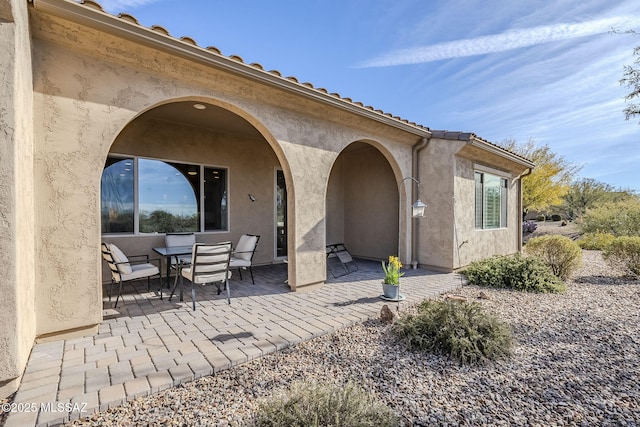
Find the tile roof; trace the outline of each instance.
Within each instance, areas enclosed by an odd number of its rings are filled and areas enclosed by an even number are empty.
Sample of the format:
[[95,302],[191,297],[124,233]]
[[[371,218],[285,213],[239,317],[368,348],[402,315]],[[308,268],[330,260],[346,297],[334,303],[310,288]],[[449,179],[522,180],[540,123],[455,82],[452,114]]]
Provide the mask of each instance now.
[[[77,4],[97,11],[110,17],[119,19],[123,22],[134,25],[142,29],[150,30],[172,40],[204,50],[209,54],[219,58],[231,60],[246,68],[247,73],[251,70],[266,74],[274,78],[291,83],[301,88],[314,91],[317,95],[345,104],[366,113],[376,115],[401,125],[407,126],[423,134],[427,133],[439,138],[448,139],[474,141],[480,143],[493,150],[497,150],[530,164],[531,162],[527,159],[479,137],[472,133],[458,132],[452,132],[444,130],[433,131],[425,126],[402,118],[353,100],[348,97],[343,97],[337,93],[330,93],[326,88],[318,88],[308,82],[301,82],[294,76],[285,77],[277,70],[265,71],[261,64],[255,62],[248,64],[238,55],[225,56],[219,49],[212,45],[202,49],[193,38],[186,36],[177,38],[171,35],[168,30],[156,24],[148,28],[142,26],[134,16],[126,13],[121,13],[116,16],[104,10],[100,3],[93,0],[63,0],[63,2]],[[27,0],[33,3],[34,0]]]
[[109,13],[102,7],[100,3],[93,0],[72,0],[72,2],[98,11],[107,15],[118,18],[129,23],[145,29],[149,29],[172,39],[178,41],[206,50],[214,55],[233,60],[249,68],[252,68],[290,82],[305,88],[311,89],[323,96],[328,96],[358,108],[366,110],[415,128],[423,132],[430,132],[429,128],[420,124],[402,118],[353,100],[347,97],[343,97],[337,93],[330,93],[327,89],[315,87],[312,83],[306,82],[300,82],[296,77],[290,76],[283,76],[281,72],[277,70],[265,70],[260,63],[251,63],[247,64],[242,57],[235,55],[226,56],[217,48],[213,46],[209,46],[205,48],[199,46],[193,38],[186,36],[177,38],[171,35],[168,30],[161,26],[155,25],[147,28],[140,24],[137,18],[129,14],[123,13],[116,15]]

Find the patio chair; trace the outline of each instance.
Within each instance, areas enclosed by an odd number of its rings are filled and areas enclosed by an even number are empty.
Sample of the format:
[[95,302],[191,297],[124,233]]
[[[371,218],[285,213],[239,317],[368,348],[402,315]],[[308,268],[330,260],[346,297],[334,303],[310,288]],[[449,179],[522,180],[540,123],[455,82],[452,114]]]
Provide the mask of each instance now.
[[260,238],[259,235],[246,234],[241,236],[235,249],[231,255],[230,264],[230,268],[237,268],[242,281],[242,268],[248,268],[251,274],[252,284],[256,284],[255,283],[252,271],[252,259],[257,248],[257,245]]
[[358,266],[352,256],[343,243],[327,245],[326,249],[327,257],[327,266],[333,277],[337,278],[358,270]]
[[[165,238],[165,247],[170,247],[187,246],[192,247],[196,242],[196,238],[194,233],[166,233]],[[174,286],[178,279],[177,271],[179,262],[178,257],[170,257],[168,272],[172,270],[176,270]],[[191,255],[184,255],[179,257],[186,262],[184,263],[191,264]],[[167,282],[169,279],[167,277]]]
[[[111,272],[111,284],[109,288],[109,301],[111,301],[112,289],[115,282],[119,284],[118,293],[114,307],[115,309],[121,296],[123,283],[147,278],[148,292],[151,288],[151,278],[157,275],[159,278],[160,287],[159,289],[160,299],[162,299],[162,278],[160,266],[161,259],[149,259],[149,255],[131,255],[127,257],[115,244],[102,243],[102,254],[103,258],[107,263]],[[157,266],[152,263],[158,262]]]
[[[193,247],[191,263],[189,264],[180,259],[179,273],[181,289],[184,285],[184,278],[188,279],[192,285],[192,298],[193,310],[196,311],[195,300],[195,284],[203,285],[215,283],[217,287],[218,295],[221,293],[220,284],[223,283],[227,292],[227,300],[230,305],[230,290],[228,281],[230,274],[229,269],[229,265],[231,250],[231,242],[222,242],[224,243],[211,244],[196,243]],[[171,301],[176,286],[174,285],[170,295],[169,300]]]

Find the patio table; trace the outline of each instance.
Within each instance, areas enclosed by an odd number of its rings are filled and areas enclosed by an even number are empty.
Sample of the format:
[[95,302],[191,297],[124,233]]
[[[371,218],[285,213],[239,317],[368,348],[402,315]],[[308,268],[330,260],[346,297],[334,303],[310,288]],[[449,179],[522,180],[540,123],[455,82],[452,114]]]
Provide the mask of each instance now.
[[[166,269],[167,287],[171,289],[170,280],[171,258],[175,256],[176,264],[179,264],[179,257],[186,255],[192,255],[193,246],[173,246],[171,247],[154,247],[153,251],[160,255],[164,257],[166,261]],[[183,301],[183,290],[181,286],[180,291],[180,301]],[[179,274],[178,270],[175,274]],[[177,275],[176,278],[177,281]]]

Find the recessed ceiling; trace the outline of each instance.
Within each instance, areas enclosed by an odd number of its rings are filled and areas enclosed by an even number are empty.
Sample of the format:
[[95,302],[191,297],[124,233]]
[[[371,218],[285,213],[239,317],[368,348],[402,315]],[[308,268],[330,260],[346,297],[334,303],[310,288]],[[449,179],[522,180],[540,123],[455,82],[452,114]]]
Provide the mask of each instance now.
[[[241,117],[223,108],[210,104],[199,102],[187,101],[166,104],[155,108],[142,115],[145,117],[197,127],[214,130],[218,132],[234,134],[259,138],[262,138],[261,134],[248,122]],[[207,107],[202,110],[202,106]],[[195,107],[197,105],[201,107]]]

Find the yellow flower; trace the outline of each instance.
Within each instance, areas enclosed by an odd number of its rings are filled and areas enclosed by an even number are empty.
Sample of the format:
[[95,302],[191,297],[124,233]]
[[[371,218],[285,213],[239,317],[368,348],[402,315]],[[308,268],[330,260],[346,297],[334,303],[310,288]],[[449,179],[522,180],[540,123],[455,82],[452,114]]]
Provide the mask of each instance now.
[[387,265],[382,261],[382,265],[385,275],[384,283],[397,285],[399,282],[399,278],[405,274],[400,272],[401,267],[402,269],[402,264],[397,256],[389,256]]

